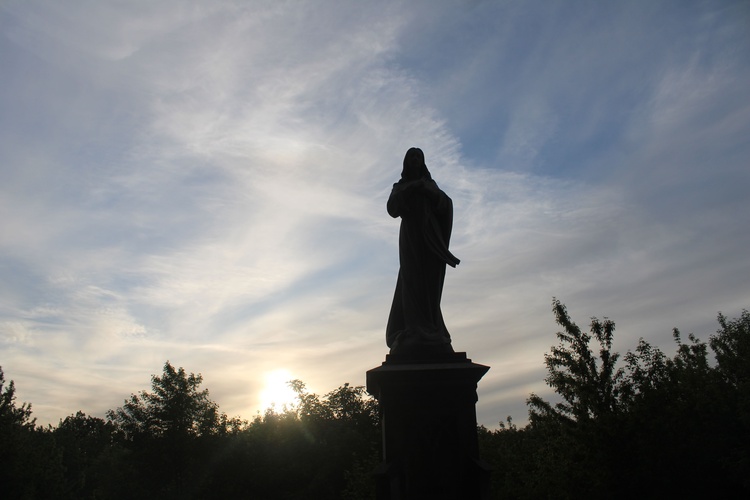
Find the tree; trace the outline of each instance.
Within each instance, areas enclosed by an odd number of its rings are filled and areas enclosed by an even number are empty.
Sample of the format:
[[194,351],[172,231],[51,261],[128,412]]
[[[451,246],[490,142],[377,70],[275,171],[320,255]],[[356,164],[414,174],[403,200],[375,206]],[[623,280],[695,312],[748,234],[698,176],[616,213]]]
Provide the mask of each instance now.
[[[641,338],[635,350],[625,354],[625,367],[617,368],[618,354],[611,351],[615,323],[606,318],[602,321],[592,317],[589,334],[578,328],[559,301],[553,299],[553,309],[557,321],[564,329],[556,334],[561,343],[544,356],[548,371],[546,381],[563,401],[553,405],[533,393],[528,400],[530,425],[524,430],[533,449],[522,458],[532,474],[522,483],[524,496],[561,498],[586,497],[628,498],[637,497],[730,497],[740,491],[750,492],[748,452],[750,441],[746,416],[750,401],[748,381],[750,370],[750,315],[744,310],[741,318],[731,321],[719,314],[720,329],[709,341],[718,363],[712,367],[707,344],[691,333],[685,343],[678,329],[672,330],[677,352],[671,358]],[[507,443],[515,434],[505,432],[496,435]],[[598,356],[589,346],[598,342]]]
[[675,355],[670,358],[641,338],[635,351],[625,355],[627,377],[630,383],[626,398],[627,414],[618,423],[618,433],[626,437],[619,452],[622,457],[621,467],[631,477],[639,479],[628,484],[629,496],[703,497],[708,496],[722,498],[729,490],[726,481],[717,480],[726,477],[718,464],[726,447],[726,429],[716,423],[726,421],[716,386],[717,379],[709,361],[707,345],[692,334],[688,335],[688,343],[683,342],[680,331],[675,328],[672,335],[677,347]]
[[[714,335],[710,336],[709,343],[715,354],[717,365],[717,371],[725,383],[737,390],[739,393],[750,394],[750,350],[750,311],[743,309],[740,317],[730,321],[720,312],[717,319],[721,327]],[[750,417],[749,408],[744,408],[745,417]]]
[[106,489],[105,482],[111,481],[114,474],[113,460],[114,448],[118,440],[120,433],[116,426],[113,422],[87,415],[79,410],[75,415],[71,415],[62,420],[52,432],[56,443],[62,454],[62,463],[65,469],[65,491],[67,496],[71,498],[90,498],[100,496],[102,489]]
[[34,429],[34,421],[31,417],[31,405],[23,402],[20,407],[16,405],[15,385],[13,379],[5,387],[5,379],[2,367],[0,367],[0,463],[4,465],[0,466],[0,482],[3,486],[3,495],[20,495],[25,490],[23,484],[24,479],[22,472],[24,468],[22,463],[28,454],[24,449],[23,444],[27,439],[27,435]]
[[289,384],[297,394],[298,403],[296,410],[300,423],[317,446],[314,453],[318,456],[318,466],[311,483],[316,488],[317,493],[310,496],[321,498],[338,497],[343,494],[345,498],[365,498],[366,492],[372,492],[372,484],[371,473],[380,461],[380,442],[379,409],[377,401],[366,393],[365,388],[361,386],[352,386],[347,383],[321,397],[308,393],[303,382],[295,380]]
[[122,407],[107,412],[107,418],[123,431],[130,456],[125,461],[133,467],[126,471],[120,481],[128,485],[128,495],[132,497],[144,497],[181,498],[195,496],[212,471],[205,466],[220,445],[211,439],[241,428],[243,424],[239,419],[230,419],[220,412],[216,403],[210,400],[208,390],[201,390],[202,376],[186,372],[182,367],[175,369],[168,360],[164,366],[162,376],[153,375],[151,379],[152,392],[144,391],[131,396]]
[[377,429],[379,421],[379,407],[377,401],[368,395],[363,386],[352,386],[348,383],[326,394],[322,399],[316,394],[308,392],[304,383],[299,380],[291,380],[288,385],[296,392],[297,402],[295,411],[302,420],[323,420],[334,421],[353,426],[359,426],[370,429]]
[[118,425],[124,432],[128,439],[134,439],[145,436],[152,437],[194,437],[218,434],[226,431],[237,423],[227,419],[219,413],[217,404],[209,399],[208,389],[199,390],[202,380],[201,374],[187,374],[183,368],[175,369],[168,360],[164,365],[162,377],[152,375],[151,382],[153,392],[142,391],[138,394],[132,394],[122,407],[107,412],[108,419]]
[[5,381],[4,373],[0,365],[0,432],[4,432],[13,427],[19,428],[30,429],[34,427],[36,419],[31,419],[31,405],[27,403],[22,403],[20,407],[16,406],[15,384],[12,379],[4,389]]
[[730,438],[726,452],[722,458],[722,465],[746,491],[750,491],[750,312],[744,308],[739,318],[729,320],[719,312],[718,319],[721,328],[709,338],[709,343],[715,354],[717,364],[716,371],[719,380],[717,384],[720,394],[724,395],[722,401],[726,414],[736,416],[724,425]]
[[[601,321],[595,317],[591,318],[589,333],[583,331],[571,320],[564,305],[558,299],[553,299],[552,308],[556,321],[564,329],[556,334],[560,342],[544,358],[549,373],[545,380],[563,400],[553,405],[534,393],[527,399],[532,435],[538,444],[533,465],[539,477],[545,477],[544,482],[535,481],[529,486],[536,496],[550,496],[562,498],[571,492],[584,497],[616,496],[617,489],[622,482],[617,472],[619,458],[616,451],[621,445],[622,436],[616,432],[617,422],[623,412],[622,395],[628,391],[623,368],[616,367],[620,355],[611,349],[616,324],[607,318]],[[590,348],[593,339],[598,343],[598,357]],[[593,469],[589,464],[600,464]]]
[[373,482],[370,474],[379,462],[379,435],[377,402],[366,394],[363,387],[356,387],[346,384],[322,396],[308,391],[303,381],[295,380],[288,383],[297,393],[296,404],[278,411],[272,408],[256,416],[247,428],[230,437],[227,445],[212,459],[213,471],[202,489],[203,497],[244,498],[251,492],[253,498],[341,498],[366,499],[373,491]]
[[31,404],[22,403],[19,407],[16,403],[15,384],[12,380],[5,387],[5,376],[0,366],[0,483],[3,495],[8,498],[55,498],[60,496],[63,469],[60,460],[60,456],[49,433],[44,429],[36,427],[36,419],[32,418]]
[[[545,363],[549,374],[545,380],[563,400],[554,406],[532,393],[528,401],[531,422],[548,417],[552,417],[563,422],[580,422],[590,420],[619,411],[622,393],[624,388],[624,373],[621,368],[615,369],[620,354],[611,352],[615,323],[606,317],[601,322],[595,317],[591,317],[590,334],[582,331],[570,318],[564,305],[558,299],[553,299],[553,310],[557,323],[565,329],[557,334],[560,344],[551,348],[551,353],[545,355]],[[593,338],[599,343],[599,358],[592,352],[589,344]]]
[[492,464],[494,470],[493,475],[492,490],[498,498],[506,499],[560,497],[561,495],[550,494],[546,487],[547,476],[543,475],[539,468],[539,454],[544,448],[539,438],[542,434],[529,426],[519,429],[509,415],[504,422],[499,422],[499,428],[491,431],[483,426],[478,426],[478,435],[481,458]]

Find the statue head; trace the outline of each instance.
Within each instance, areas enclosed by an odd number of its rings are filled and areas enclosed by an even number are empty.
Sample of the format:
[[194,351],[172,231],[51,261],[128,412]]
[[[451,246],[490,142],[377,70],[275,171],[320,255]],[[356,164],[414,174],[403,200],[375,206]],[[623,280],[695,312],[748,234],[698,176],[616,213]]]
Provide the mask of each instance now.
[[412,147],[407,152],[403,161],[403,168],[401,178],[407,181],[415,180],[423,178],[432,179],[425,163],[424,154],[422,150],[418,148]]

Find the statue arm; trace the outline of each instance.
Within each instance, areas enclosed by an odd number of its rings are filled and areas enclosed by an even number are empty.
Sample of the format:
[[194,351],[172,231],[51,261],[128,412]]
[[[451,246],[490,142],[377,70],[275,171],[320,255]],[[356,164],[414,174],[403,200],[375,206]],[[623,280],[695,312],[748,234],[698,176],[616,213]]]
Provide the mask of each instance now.
[[452,201],[437,185],[434,181],[430,181],[425,184],[424,190],[427,196],[430,200],[436,213],[442,214],[448,211],[452,211]]
[[400,216],[402,212],[404,203],[403,204],[404,191],[403,186],[399,185],[399,183],[394,183],[392,191],[387,202],[387,210],[390,216],[396,218]]

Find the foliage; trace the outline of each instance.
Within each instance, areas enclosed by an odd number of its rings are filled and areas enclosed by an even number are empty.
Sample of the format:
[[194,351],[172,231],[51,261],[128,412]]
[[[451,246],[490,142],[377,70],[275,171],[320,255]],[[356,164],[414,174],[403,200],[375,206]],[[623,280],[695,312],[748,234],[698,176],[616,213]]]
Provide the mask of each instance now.
[[[611,351],[615,323],[591,318],[590,333],[582,332],[569,317],[565,308],[559,301],[553,300],[553,310],[557,321],[565,330],[556,335],[560,341],[544,358],[549,372],[546,380],[562,401],[553,405],[533,393],[528,400],[530,424],[521,430],[510,424],[495,431],[480,430],[480,444],[484,458],[495,464],[494,491],[501,498],[575,498],[690,497],[732,498],[750,493],[749,426],[750,314],[745,310],[739,319],[729,320],[719,313],[720,330],[708,340],[717,362],[711,363],[707,344],[691,334],[685,343],[678,329],[672,331],[677,353],[671,358],[641,338],[635,350],[625,354],[623,366],[617,367],[618,354]],[[598,343],[598,357],[590,346]]]
[[168,360],[164,365],[162,377],[152,375],[151,383],[153,392],[143,391],[130,397],[123,406],[107,413],[109,420],[117,424],[130,440],[146,436],[151,438],[160,437],[178,438],[208,436],[224,433],[238,427],[238,423],[230,420],[219,413],[217,404],[209,399],[208,389],[199,390],[202,380],[201,374],[187,374],[183,368],[175,369]]
[[71,415],[62,420],[52,432],[56,443],[62,453],[62,462],[65,472],[63,490],[72,498],[87,498],[98,497],[105,488],[102,479],[112,477],[111,464],[111,451],[116,443],[121,439],[122,434],[114,422],[87,415],[79,410],[75,415]]
[[737,402],[737,410],[741,419],[746,425],[750,425],[750,362],[750,312],[743,310],[741,316],[734,320],[729,320],[719,312],[718,321],[721,327],[708,341],[715,354],[717,364],[716,371],[722,383],[735,393],[746,396]]
[[[535,394],[531,395],[528,401],[530,408],[530,418],[532,422],[548,417],[565,422],[580,422],[596,419],[619,410],[621,393],[623,389],[623,369],[614,369],[620,355],[611,351],[615,326],[614,322],[606,318],[602,321],[591,317],[590,334],[584,332],[570,319],[565,306],[556,298],[553,302],[553,310],[557,322],[565,329],[557,334],[560,344],[551,348],[551,353],[545,355],[545,361],[549,374],[545,381],[563,398],[563,402],[557,403],[554,407]],[[599,343],[599,358],[592,352],[589,345],[593,337]]]
[[0,367],[0,429],[6,430],[12,427],[33,428],[36,420],[31,418],[31,405],[23,402],[20,407],[16,407],[15,385],[12,379],[5,388],[5,379],[2,367]]
[[36,429],[29,404],[15,405],[15,387],[12,381],[2,393],[2,422],[15,429],[13,433],[3,432],[3,478],[4,492],[12,498],[265,498],[369,498],[374,492],[370,473],[380,461],[379,412],[377,402],[366,393],[363,387],[346,384],[322,396],[309,392],[302,381],[289,382],[297,394],[297,403],[291,408],[278,413],[272,409],[248,423],[237,418],[228,418],[202,387],[202,377],[173,366],[167,360],[161,374],[152,376],[150,390],[131,395],[122,406],[107,412],[107,420],[79,412],[62,419],[56,428]]
[[709,344],[716,356],[717,391],[722,397],[725,414],[736,417],[722,422],[731,438],[721,462],[722,467],[729,472],[736,482],[746,491],[750,491],[750,312],[743,310],[739,318],[729,320],[719,312],[718,321],[721,327],[709,340]]
[[272,409],[256,416],[249,426],[233,438],[222,454],[214,459],[215,468],[203,491],[229,498],[243,498],[250,492],[259,498],[303,499],[308,498],[368,498],[361,494],[363,483],[372,487],[368,467],[379,460],[378,408],[375,401],[364,393],[364,388],[346,384],[323,396],[308,392],[303,382],[295,380],[289,383],[297,394],[297,402],[293,407],[277,412]]
[[[238,419],[231,419],[219,412],[218,404],[211,400],[207,389],[200,390],[202,375],[189,374],[181,367],[176,369],[167,360],[161,376],[152,375],[151,384],[152,392],[144,391],[131,395],[122,407],[107,412],[108,420],[117,427],[124,437],[120,459],[127,462],[128,466],[118,470],[119,481],[131,484],[126,496],[159,496],[165,498],[182,498],[195,495],[210,476],[211,471],[205,468],[204,462],[220,452],[221,440],[215,439],[241,430],[244,423]],[[124,493],[119,489],[113,487],[105,494],[115,497]]]
[[12,379],[6,387],[3,370],[0,366],[0,481],[3,496],[9,498],[48,498],[59,497],[63,471],[59,453],[48,431],[36,427],[30,404],[22,403],[19,407],[16,403],[15,385]]
[[[535,455],[529,463],[545,481],[535,481],[523,486],[539,496],[567,497],[566,492],[576,492],[574,496],[598,497],[607,492],[614,493],[621,481],[616,467],[618,443],[621,437],[612,425],[623,411],[623,395],[628,393],[624,370],[616,367],[620,355],[612,351],[615,323],[607,318],[602,321],[591,317],[589,332],[582,331],[569,316],[566,308],[558,299],[553,299],[552,309],[557,323],[564,329],[556,334],[559,342],[544,359],[549,372],[545,380],[563,400],[553,405],[532,392],[528,400],[530,426],[528,440],[536,444]],[[591,348],[592,340],[598,344],[598,357]],[[589,467],[594,463],[606,466],[597,468]]]

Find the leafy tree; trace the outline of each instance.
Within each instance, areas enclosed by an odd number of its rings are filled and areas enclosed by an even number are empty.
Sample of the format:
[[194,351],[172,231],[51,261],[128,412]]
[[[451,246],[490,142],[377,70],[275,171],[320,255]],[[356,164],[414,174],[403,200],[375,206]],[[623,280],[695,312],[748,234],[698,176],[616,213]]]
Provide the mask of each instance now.
[[367,498],[360,495],[373,492],[373,484],[370,474],[380,460],[380,442],[379,409],[377,401],[366,393],[365,388],[361,386],[354,387],[347,383],[321,397],[307,392],[304,383],[295,379],[290,385],[297,394],[298,403],[296,410],[300,423],[306,431],[308,438],[315,444],[319,462],[309,486],[316,489],[310,490],[311,497],[322,498],[336,498],[343,494],[350,498]]
[[[602,321],[592,318],[589,333],[584,332],[571,320],[562,304],[554,299],[553,309],[557,321],[564,329],[556,335],[560,341],[544,358],[549,372],[546,381],[563,401],[553,405],[533,393],[528,400],[530,424],[520,431],[503,429],[489,434],[484,441],[496,463],[502,464],[501,484],[505,497],[526,498],[553,497],[558,498],[597,497],[612,498],[653,497],[733,497],[739,492],[750,492],[748,450],[750,446],[747,415],[750,399],[747,382],[750,369],[750,315],[745,310],[739,319],[731,321],[719,314],[720,329],[709,340],[716,357],[716,366],[711,363],[707,344],[691,333],[685,343],[678,329],[672,331],[677,353],[671,358],[641,338],[635,350],[624,355],[624,368],[616,366],[619,356],[611,350],[615,324],[606,318]],[[507,465],[501,447],[516,449],[516,459],[529,474],[513,477],[512,472],[519,470]],[[596,354],[591,344],[598,344]]]
[[[590,325],[590,334],[583,331],[571,320],[564,305],[559,300],[553,299],[553,310],[557,323],[565,329],[557,334],[560,344],[551,348],[551,353],[545,355],[545,361],[549,374],[545,380],[564,401],[553,406],[535,394],[531,395],[528,401],[531,421],[550,416],[564,422],[578,422],[595,419],[604,415],[616,412],[620,409],[620,399],[624,386],[624,371],[615,367],[620,355],[611,351],[615,323],[605,317],[602,322],[593,316]],[[599,358],[592,352],[589,345],[593,337],[599,343]]]
[[370,430],[377,429],[379,422],[379,409],[377,400],[369,396],[363,386],[353,387],[346,383],[335,390],[328,393],[321,399],[317,394],[307,392],[305,384],[299,380],[289,381],[289,386],[296,392],[297,401],[294,410],[301,420],[318,420],[336,422],[354,427],[359,426]]
[[[616,431],[616,422],[623,411],[623,394],[628,392],[624,371],[616,366],[620,355],[611,349],[615,328],[614,322],[605,317],[602,321],[591,317],[589,332],[582,331],[569,316],[566,308],[558,299],[553,299],[552,308],[556,321],[564,329],[556,334],[560,343],[544,356],[549,375],[544,379],[563,401],[553,404],[532,393],[528,399],[530,429],[537,446],[530,465],[544,481],[537,480],[529,483],[528,488],[537,496],[551,496],[560,498],[587,497],[616,496],[621,479],[618,473],[618,449],[622,437]],[[592,340],[598,344],[598,356],[591,347]],[[594,469],[591,464],[600,464]]]
[[[750,339],[750,312],[743,310],[739,318],[730,321],[720,312],[717,319],[721,327],[708,341],[715,354],[717,364],[716,369],[723,382],[740,394],[750,395]],[[750,426],[750,400],[746,397],[738,409],[741,413],[743,419],[749,419],[744,422]]]
[[[119,427],[125,435],[129,455],[123,459],[132,466],[131,470],[126,469],[121,480],[127,484],[127,496],[134,497],[160,496],[166,498],[183,498],[197,495],[211,471],[203,465],[216,451],[218,443],[211,438],[225,435],[242,427],[243,423],[238,419],[230,419],[219,412],[217,404],[211,400],[207,389],[201,390],[202,375],[188,374],[183,368],[175,369],[168,360],[164,366],[162,376],[152,375],[152,392],[144,391],[130,396],[123,406],[107,413],[108,419]],[[111,495],[126,494],[115,489]]]
[[4,464],[0,468],[0,482],[3,486],[4,494],[13,495],[19,495],[23,490],[22,480],[19,481],[21,462],[25,457],[23,445],[26,435],[34,429],[34,421],[31,417],[31,405],[23,403],[19,408],[16,404],[15,383],[11,380],[6,387],[3,370],[0,366],[0,463]]
[[2,367],[0,367],[0,431],[6,431],[14,427],[26,429],[33,429],[35,425],[35,419],[31,419],[31,405],[27,403],[22,403],[20,407],[16,406],[15,384],[12,379],[5,388],[5,379]]
[[737,485],[741,485],[744,490],[750,492],[750,312],[744,308],[739,318],[729,320],[719,312],[718,319],[721,328],[708,339],[717,361],[716,372],[719,379],[717,386],[720,394],[724,395],[723,401],[726,414],[736,416],[736,418],[722,422],[731,438],[721,462],[723,466],[732,476]]
[[51,498],[60,496],[63,470],[60,461],[60,455],[49,433],[43,429],[36,427],[35,420],[32,416],[31,405],[27,403],[16,404],[15,383],[11,380],[6,387],[3,370],[0,366],[0,465],[0,483],[3,495],[9,498]]
[[202,380],[201,374],[187,374],[183,368],[175,369],[168,360],[164,365],[162,377],[152,375],[151,383],[153,392],[143,391],[130,397],[123,406],[108,412],[106,416],[123,430],[128,439],[133,439],[139,436],[158,437],[194,437],[218,434],[224,432],[234,424],[219,413],[217,404],[209,399],[208,389],[199,390]]
[[[707,346],[692,334],[688,335],[688,343],[684,343],[678,329],[673,329],[673,337],[678,349],[671,359],[642,339],[634,352],[628,352],[625,358],[630,387],[627,397],[628,414],[618,422],[618,432],[627,438],[620,452],[623,457],[622,466],[630,476],[639,479],[629,483],[628,493],[633,496],[655,495],[660,496],[722,496],[723,483],[712,484],[705,478],[725,475],[715,466],[724,446],[724,430],[713,427],[723,412],[717,398],[715,373],[709,362]],[[694,468],[704,471],[699,475],[695,474]]]
[[118,428],[113,422],[87,415],[79,410],[75,415],[71,415],[62,420],[52,432],[56,443],[62,453],[62,463],[65,470],[65,495],[71,498],[87,498],[98,497],[107,488],[102,483],[106,480],[111,480],[114,474],[113,465],[114,448],[121,434]]
[[539,452],[544,449],[539,438],[542,434],[528,426],[521,429],[514,423],[509,415],[504,422],[499,422],[499,428],[491,431],[483,426],[478,426],[478,437],[481,457],[493,466],[492,490],[498,498],[506,499],[529,498],[543,498],[547,496],[546,481],[547,477],[540,473],[539,463]]
[[297,403],[280,411],[272,409],[256,416],[247,428],[229,438],[221,453],[212,459],[213,471],[201,490],[204,496],[235,498],[245,497],[291,499],[324,498],[338,498],[365,499],[375,491],[370,473],[379,461],[378,403],[366,394],[363,388],[346,384],[323,396],[308,391],[303,382],[296,380],[289,384],[297,392]]

